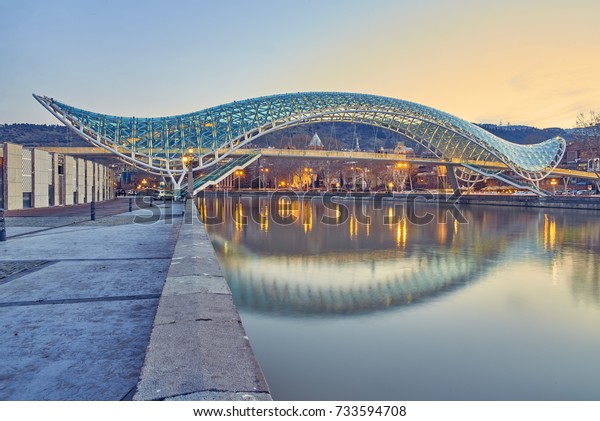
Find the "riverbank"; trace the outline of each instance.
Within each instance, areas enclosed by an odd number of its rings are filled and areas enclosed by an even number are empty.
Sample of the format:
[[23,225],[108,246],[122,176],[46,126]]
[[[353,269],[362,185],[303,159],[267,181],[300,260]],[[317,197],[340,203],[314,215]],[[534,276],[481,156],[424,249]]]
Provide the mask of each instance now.
[[215,257],[213,248],[194,212],[188,211],[182,218],[183,204],[155,202],[155,206],[128,211],[128,199],[98,203],[97,220],[91,221],[88,206],[13,211],[7,218],[7,241],[0,243],[0,354],[4,361],[0,374],[0,400],[163,400],[193,399],[200,400],[270,399],[265,381],[257,364]]
[[139,383],[133,400],[272,400],[265,378],[255,356],[232,298],[231,291],[222,273],[212,245],[192,201],[188,199],[183,223],[181,227],[156,314]]
[[598,212],[587,210],[481,206],[460,206],[460,214],[428,202],[411,208],[410,203],[363,200],[298,200],[292,197],[220,197],[200,200],[200,209],[254,349],[276,400],[393,400],[400,396],[407,400],[543,400],[596,399],[600,390],[595,355],[600,306],[597,254],[600,247]]

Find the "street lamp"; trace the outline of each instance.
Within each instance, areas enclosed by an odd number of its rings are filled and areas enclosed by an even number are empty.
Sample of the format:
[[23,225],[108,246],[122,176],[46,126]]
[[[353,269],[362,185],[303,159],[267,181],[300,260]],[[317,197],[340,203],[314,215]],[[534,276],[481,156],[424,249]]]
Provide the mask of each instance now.
[[[410,188],[412,192],[412,181],[410,173],[410,166],[408,162],[398,162],[394,167],[396,171],[394,171],[394,175],[399,173],[401,175],[400,190],[404,191],[406,179],[408,178],[408,179],[410,183]],[[445,172],[445,166],[440,168],[444,168],[443,172],[444,170]]]
[[236,172],[235,170],[235,175],[237,175],[238,183],[238,189],[239,191],[241,187],[240,186],[241,177],[244,175],[244,171],[242,170],[237,170]]
[[259,183],[259,191],[261,188],[261,178],[263,179],[262,181],[262,185],[266,187],[267,176],[269,171],[269,168],[260,168]]
[[349,164],[351,164],[350,169],[352,172],[352,190],[356,191],[356,179],[357,161],[350,161],[346,163]]
[[557,194],[556,193],[556,187],[558,183],[558,180],[556,179],[551,179],[550,182],[551,187],[552,185],[553,195]]
[[193,194],[193,178],[194,150],[193,148],[189,148],[186,155],[183,155],[181,159],[184,167],[187,171],[187,195],[191,198]]
[[[311,186],[312,188],[313,178],[312,180],[313,175],[312,172],[312,168],[305,167],[304,169],[304,173],[305,171],[307,177],[309,178]],[[306,185],[306,191],[310,190],[309,189],[309,182],[307,182]]]

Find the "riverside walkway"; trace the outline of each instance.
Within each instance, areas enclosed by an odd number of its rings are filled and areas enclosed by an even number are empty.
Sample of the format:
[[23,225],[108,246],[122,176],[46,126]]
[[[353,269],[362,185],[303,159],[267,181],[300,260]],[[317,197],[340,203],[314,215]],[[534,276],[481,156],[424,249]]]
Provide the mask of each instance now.
[[97,203],[96,220],[90,221],[90,205],[6,212],[7,240],[0,245],[0,400],[149,400],[188,399],[201,400],[270,399],[268,388],[258,365],[203,227],[192,208],[183,217],[183,204],[156,203],[151,207],[138,201],[132,212],[128,212],[128,199]]

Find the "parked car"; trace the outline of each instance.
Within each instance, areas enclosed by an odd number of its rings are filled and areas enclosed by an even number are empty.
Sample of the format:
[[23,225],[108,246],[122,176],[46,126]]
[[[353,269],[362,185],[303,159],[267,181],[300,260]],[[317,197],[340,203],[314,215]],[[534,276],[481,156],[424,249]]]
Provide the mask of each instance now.
[[159,191],[154,189],[148,188],[144,189],[143,189],[136,192],[136,196],[149,196],[153,197],[156,192],[158,192]]
[[154,200],[173,200],[174,198],[174,194],[172,191],[162,190],[158,190],[152,196]]

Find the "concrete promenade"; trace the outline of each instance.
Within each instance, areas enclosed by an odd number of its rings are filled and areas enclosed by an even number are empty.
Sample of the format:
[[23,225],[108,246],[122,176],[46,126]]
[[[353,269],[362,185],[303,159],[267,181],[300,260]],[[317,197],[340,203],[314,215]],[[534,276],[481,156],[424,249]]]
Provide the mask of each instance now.
[[[7,240],[0,245],[0,400],[113,400],[180,399],[270,399],[267,387],[247,339],[203,227],[199,222],[183,224],[182,204],[176,203],[171,207],[161,203],[151,208],[136,208],[129,214],[127,198],[97,204],[95,221],[89,221],[89,206],[39,209],[7,213]],[[190,210],[184,219],[195,221]],[[237,326],[227,331],[226,324]]]
[[199,221],[197,210],[188,199],[185,215],[161,297],[140,380],[134,400],[272,400],[268,387],[245,332],[226,280],[223,276],[213,248],[203,224]]

